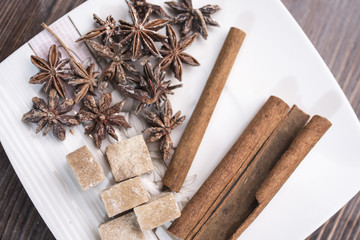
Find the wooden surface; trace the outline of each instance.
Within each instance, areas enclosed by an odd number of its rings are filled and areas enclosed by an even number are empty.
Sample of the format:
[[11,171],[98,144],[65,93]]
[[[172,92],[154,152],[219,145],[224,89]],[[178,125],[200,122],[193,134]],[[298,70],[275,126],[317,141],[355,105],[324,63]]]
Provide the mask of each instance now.
[[[282,0],[299,23],[329,67],[350,101],[358,117],[360,117],[360,16],[360,0]],[[0,0],[0,62],[41,30],[41,22],[51,23],[85,0]],[[39,240],[44,239],[49,240],[54,238],[34,207],[27,195],[16,175],[1,145],[0,146],[0,239],[34,239]],[[360,239],[360,192],[328,221],[311,235],[308,239],[345,239]]]

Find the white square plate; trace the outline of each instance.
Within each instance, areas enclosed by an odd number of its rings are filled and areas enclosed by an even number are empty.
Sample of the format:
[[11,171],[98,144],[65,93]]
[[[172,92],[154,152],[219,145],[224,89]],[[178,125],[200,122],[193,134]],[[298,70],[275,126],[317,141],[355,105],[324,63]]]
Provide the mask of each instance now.
[[[318,114],[326,117],[334,124],[301,164],[263,212],[243,234],[240,239],[304,239],[338,210],[360,190],[360,127],[358,119],[336,81],[319,55],[296,22],[279,0],[230,0],[217,2],[223,9],[212,16],[220,23],[221,28],[209,27],[209,37],[206,41],[199,37],[187,51],[202,64],[198,67],[185,66],[183,79],[184,87],[178,90],[171,98],[174,110],[182,110],[189,119],[230,27],[235,26],[245,31],[247,35],[214,113],[188,176],[197,176],[190,179],[184,189],[177,197],[179,201],[193,195],[222,158],[260,107],[270,95],[277,95],[290,105],[295,104],[311,115]],[[35,125],[21,122],[21,116],[31,108],[31,97],[36,96],[46,97],[38,85],[30,85],[27,80],[38,71],[30,62],[30,55],[34,54],[29,45],[25,44],[0,64],[0,140],[13,166],[28,194],[49,228],[57,239],[99,239],[97,226],[107,218],[99,196],[100,191],[113,182],[107,163],[90,139],[83,135],[83,126],[75,127],[73,136],[68,132],[66,141],[60,142],[50,134],[45,137],[34,133]],[[93,28],[92,13],[96,13],[103,19],[111,13],[116,19],[129,17],[125,1],[101,0],[90,0],[75,9],[51,26],[78,55],[83,60],[92,58],[84,45],[72,43],[79,36],[68,17],[69,16],[82,35]],[[107,181],[87,192],[82,192],[65,160],[66,154],[85,144],[88,146],[98,159],[105,170]],[[39,56],[45,57],[53,39],[48,33],[42,32],[29,42]],[[187,122],[174,132],[173,138],[176,145]],[[217,1],[194,1],[195,8]],[[170,238],[158,230],[161,239]]]

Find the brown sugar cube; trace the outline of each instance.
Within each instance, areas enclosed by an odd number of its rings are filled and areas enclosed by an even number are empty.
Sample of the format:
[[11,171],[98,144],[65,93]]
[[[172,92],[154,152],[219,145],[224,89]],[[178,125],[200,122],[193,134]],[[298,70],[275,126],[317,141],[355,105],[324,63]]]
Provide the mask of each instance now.
[[135,216],[134,212],[132,212],[127,214],[113,220],[107,222],[99,226],[99,232],[102,240],[145,240],[145,237],[142,231],[141,231]]
[[159,196],[156,200],[152,200],[152,201],[146,204],[134,208],[135,213],[139,224],[142,231],[147,231],[157,227],[176,218],[180,217],[181,213],[178,207],[175,199],[173,194],[170,193]]
[[101,196],[103,202],[105,206],[106,211],[109,217],[111,217],[137,206],[148,201],[149,200],[145,190],[144,189],[141,184],[140,178],[136,177],[114,185],[102,191]]
[[106,155],[110,165],[113,174],[116,181],[119,182],[129,178],[137,176],[151,171],[154,169],[148,149],[142,135],[138,135],[129,139],[121,141],[111,145],[107,146],[106,151]]
[[84,144],[84,146],[78,149],[71,153],[66,156],[68,163],[71,167],[79,183],[83,190],[86,190],[96,185],[104,180],[105,178],[102,167],[100,165],[95,159],[94,155],[90,152],[88,148]]

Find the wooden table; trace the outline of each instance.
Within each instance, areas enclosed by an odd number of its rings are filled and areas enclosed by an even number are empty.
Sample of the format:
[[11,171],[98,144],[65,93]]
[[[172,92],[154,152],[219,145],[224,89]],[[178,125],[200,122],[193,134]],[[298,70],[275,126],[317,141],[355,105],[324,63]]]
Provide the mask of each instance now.
[[[360,116],[360,68],[360,0],[282,0],[304,30],[329,67],[351,103],[358,117]],[[83,2],[85,0],[0,0],[0,62],[41,30],[41,22],[51,23]],[[0,146],[0,239],[34,239],[39,240],[44,239],[48,240],[54,238],[27,195],[12,167],[1,145]],[[360,192],[349,202],[335,215],[311,235],[308,239],[360,239]],[[4,81],[11,81],[11,79],[0,79]]]

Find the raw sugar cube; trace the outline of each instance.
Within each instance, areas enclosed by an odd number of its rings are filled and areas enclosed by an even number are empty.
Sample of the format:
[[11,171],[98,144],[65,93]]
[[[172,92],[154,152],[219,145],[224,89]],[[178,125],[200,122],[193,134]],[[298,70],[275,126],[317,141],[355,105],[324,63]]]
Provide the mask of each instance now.
[[148,201],[148,197],[144,189],[141,184],[140,178],[136,177],[114,185],[102,191],[101,196],[103,202],[105,206],[106,211],[109,217],[111,217],[137,206]]
[[99,231],[101,238],[101,240],[145,240],[145,237],[138,224],[134,212],[132,212],[127,214],[113,220],[107,222],[99,226]]
[[155,199],[148,203],[134,208],[135,213],[139,224],[142,231],[147,231],[157,227],[176,218],[180,217],[181,213],[178,207],[175,199],[173,193],[167,193],[169,194],[164,194]]
[[102,168],[98,162],[96,161],[94,156],[85,145],[71,153],[66,156],[68,163],[71,167],[82,189],[86,190],[96,185],[104,180],[105,176]]
[[116,181],[119,182],[129,178],[137,176],[151,171],[154,169],[148,149],[142,135],[139,135],[107,146],[106,151],[106,155],[110,165],[113,174]]

